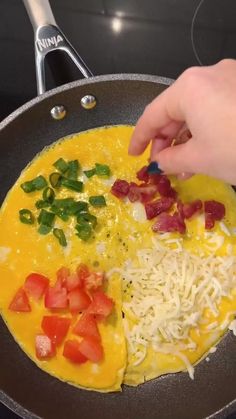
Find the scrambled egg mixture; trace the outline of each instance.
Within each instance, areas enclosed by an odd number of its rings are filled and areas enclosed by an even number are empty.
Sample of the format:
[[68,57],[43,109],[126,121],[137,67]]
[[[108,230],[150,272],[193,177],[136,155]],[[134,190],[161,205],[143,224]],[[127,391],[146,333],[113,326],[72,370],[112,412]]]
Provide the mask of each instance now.
[[[111,186],[116,178],[135,181],[137,171],[147,163],[148,151],[138,159],[127,155],[127,149],[133,127],[123,126],[105,127],[68,137],[56,143],[36,157],[21,175],[9,193],[1,209],[0,224],[0,305],[1,313],[11,332],[22,348],[37,365],[50,374],[75,385],[100,391],[115,391],[120,390],[122,382],[135,385],[163,374],[184,370],[201,359],[226,330],[236,310],[236,295],[233,290],[233,283],[229,286],[230,294],[222,297],[217,307],[217,313],[212,313],[211,309],[205,309],[197,323],[198,327],[190,327],[189,332],[194,343],[192,348],[182,350],[180,345],[177,354],[161,352],[151,344],[146,345],[145,355],[137,360],[137,352],[142,353],[142,341],[132,352],[130,335],[133,327],[139,321],[130,305],[135,287],[125,279],[126,268],[130,262],[137,264],[138,250],[153,248],[153,237],[159,243],[158,233],[153,233],[151,229],[152,221],[147,221],[141,204],[127,202],[118,199],[110,193]],[[87,363],[77,367],[62,356],[62,347],[54,358],[46,361],[40,361],[35,357],[34,336],[38,332],[43,313],[50,312],[41,304],[32,302],[32,313],[15,313],[8,310],[9,303],[17,289],[22,285],[26,276],[31,272],[40,272],[55,281],[55,273],[62,265],[74,268],[79,262],[98,267],[108,273],[108,294],[115,302],[115,310],[107,322],[99,326],[105,354],[104,360],[100,364]],[[90,210],[99,219],[94,239],[87,242],[80,240],[75,234],[73,221],[65,222],[57,218],[56,223],[58,228],[63,228],[68,244],[62,248],[53,235],[40,235],[35,227],[23,224],[19,220],[18,214],[20,209],[27,208],[36,216],[35,201],[40,198],[41,192],[24,193],[20,187],[22,183],[39,175],[47,178],[53,170],[53,163],[61,157],[66,160],[78,159],[82,168],[79,178],[84,182],[84,191],[80,193],[61,188],[57,194],[57,198],[74,197],[81,200],[87,200],[90,195],[104,195],[107,206]],[[234,230],[236,223],[236,198],[233,189],[221,182],[204,176],[195,176],[188,181],[180,182],[173,178],[171,182],[184,202],[196,199],[215,199],[226,204],[226,217],[223,223],[217,223],[212,234],[206,233],[201,215],[187,222],[187,233],[181,240],[181,248],[191,253],[199,252],[201,258],[213,255],[224,258],[234,257],[236,250],[236,238]],[[95,163],[108,164],[112,173],[110,179],[103,179],[95,176],[89,179],[82,172],[93,168]],[[171,232],[166,239],[160,238],[160,243],[164,241],[167,251],[175,250],[180,236]],[[219,326],[213,330],[207,328],[213,323]]]

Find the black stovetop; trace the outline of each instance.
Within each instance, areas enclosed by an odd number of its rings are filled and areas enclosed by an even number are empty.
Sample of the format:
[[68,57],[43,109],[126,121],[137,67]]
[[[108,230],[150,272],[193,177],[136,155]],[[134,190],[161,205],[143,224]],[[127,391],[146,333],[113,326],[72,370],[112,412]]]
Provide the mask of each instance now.
[[[57,22],[95,75],[114,73],[136,73],[153,74],[175,78],[188,67],[195,65],[207,65],[212,64],[226,57],[236,58],[236,0],[95,0],[51,0],[51,4],[54,11]],[[36,96],[36,88],[34,64],[33,35],[32,30],[21,0],[0,0],[0,7],[0,120],[27,101]],[[51,66],[48,70],[48,88],[54,87],[54,79],[60,82],[65,82],[81,78],[80,74],[60,57],[54,56],[51,61]],[[3,407],[0,407],[0,419],[17,418]]]

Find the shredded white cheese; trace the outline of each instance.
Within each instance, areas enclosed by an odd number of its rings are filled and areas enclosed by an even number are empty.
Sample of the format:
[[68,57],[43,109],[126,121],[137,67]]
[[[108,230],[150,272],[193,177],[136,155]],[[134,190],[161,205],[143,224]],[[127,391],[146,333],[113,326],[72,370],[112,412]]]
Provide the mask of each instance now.
[[138,202],[134,202],[131,206],[132,215],[135,220],[139,222],[146,222],[147,219],[145,209],[142,203]]
[[10,253],[11,252],[11,248],[7,247],[0,247],[0,262],[5,262],[7,259],[7,257]]
[[[135,265],[128,260],[123,269],[119,271],[123,279],[123,289],[128,296],[123,303],[123,309],[125,313],[124,326],[129,352],[135,356],[135,365],[140,364],[145,358],[148,345],[152,346],[155,351],[168,353],[178,356],[183,361],[192,379],[193,377],[193,368],[187,357],[180,352],[187,349],[194,350],[197,346],[191,339],[189,333],[192,327],[197,327],[205,309],[209,309],[216,318],[218,314],[218,304],[223,296],[228,296],[236,284],[236,256],[231,256],[199,255],[191,253],[183,248],[181,240],[172,240],[167,236],[170,245],[176,244],[175,249],[171,248],[160,238],[153,238],[153,247],[139,250],[137,254],[138,263]],[[207,326],[207,330],[210,331],[220,326],[216,320]],[[208,239],[214,239],[211,235]]]
[[228,228],[222,220],[221,222],[220,220],[219,225],[221,229],[225,234],[225,235],[230,236],[231,236],[231,234]]
[[104,242],[99,242],[96,246],[96,250],[98,254],[103,254],[105,252],[106,248],[106,243]]
[[47,252],[51,253],[52,251],[52,245],[48,243],[46,246]]
[[207,327],[206,326],[207,330],[211,330],[214,329],[218,326],[218,322],[217,321],[210,323]]
[[63,248],[64,254],[67,258],[70,254],[72,249],[72,244],[71,240],[68,240],[67,238],[67,246],[66,246]]
[[110,188],[114,183],[116,179],[114,176],[112,176],[107,179],[102,179],[102,183],[106,186]]

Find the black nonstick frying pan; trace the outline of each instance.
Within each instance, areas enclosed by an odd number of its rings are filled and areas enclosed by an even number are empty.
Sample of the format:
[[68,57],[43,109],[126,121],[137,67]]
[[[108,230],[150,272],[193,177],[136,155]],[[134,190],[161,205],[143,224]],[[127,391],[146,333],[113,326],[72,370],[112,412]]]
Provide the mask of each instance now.
[[[22,170],[27,164],[42,148],[58,139],[67,135],[100,126],[118,124],[134,124],[146,105],[172,82],[168,79],[152,76],[124,74],[93,77],[90,71],[57,27],[47,0],[24,0],[35,31],[35,44],[38,90],[40,96],[27,103],[0,123],[0,198],[2,202],[8,190],[14,183]],[[195,381],[191,380],[187,373],[171,374],[146,383],[136,388],[123,386],[123,393],[102,394],[95,392],[81,390],[64,383],[40,370],[23,352],[13,339],[2,319],[0,317],[0,401],[24,418],[65,419],[164,419],[168,418],[187,419],[198,419],[207,417],[224,418],[231,412],[236,410],[236,338],[229,334],[221,341],[216,352],[210,356],[210,362],[202,361],[195,369]],[[67,52],[86,79],[68,84],[45,93],[44,60],[46,54],[57,49]]]

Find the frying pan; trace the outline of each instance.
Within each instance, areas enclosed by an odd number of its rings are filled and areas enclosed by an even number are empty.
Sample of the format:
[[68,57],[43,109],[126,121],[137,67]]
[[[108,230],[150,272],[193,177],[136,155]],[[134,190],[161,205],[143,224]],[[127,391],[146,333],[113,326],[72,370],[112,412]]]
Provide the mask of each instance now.
[[[38,152],[55,140],[70,134],[105,125],[124,124],[134,124],[147,104],[171,83],[170,79],[146,75],[122,74],[93,77],[90,71],[57,26],[47,0],[23,0],[33,24],[35,35],[36,71],[39,96],[27,103],[9,116],[0,125],[0,175],[1,183],[0,198],[2,202],[8,190],[15,182],[21,171]],[[191,381],[187,373],[171,374],[148,382],[136,388],[124,386],[122,393],[101,394],[93,391],[85,391],[64,383],[40,370],[25,354],[15,342],[2,319],[0,317],[0,401],[24,418],[63,419],[67,418],[94,419],[165,419],[169,418],[190,419],[210,417],[223,418],[236,409],[236,340],[229,332],[220,343],[215,354],[211,355],[210,362],[202,361],[195,369],[195,380]],[[59,49],[67,53],[86,79],[67,84],[46,92],[44,66],[44,59],[47,54]]]

